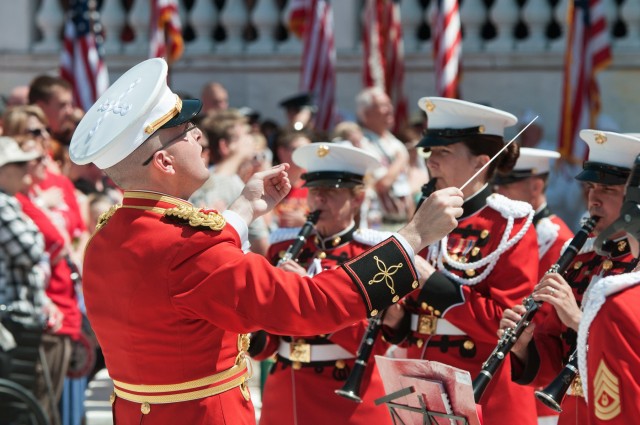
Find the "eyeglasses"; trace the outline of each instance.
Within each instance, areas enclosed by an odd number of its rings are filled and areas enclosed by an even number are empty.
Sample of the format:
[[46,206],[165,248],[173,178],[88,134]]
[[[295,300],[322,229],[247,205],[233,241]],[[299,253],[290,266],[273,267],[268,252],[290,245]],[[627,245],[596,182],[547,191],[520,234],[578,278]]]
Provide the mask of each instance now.
[[181,133],[177,136],[173,138],[159,148],[151,154],[151,156],[142,163],[142,167],[148,165],[151,161],[156,153],[181,140],[191,131],[198,127],[193,122],[189,122],[186,129]]
[[33,129],[27,129],[26,131],[30,134],[35,137],[44,137],[45,133],[46,133],[49,131],[45,128],[37,128]]

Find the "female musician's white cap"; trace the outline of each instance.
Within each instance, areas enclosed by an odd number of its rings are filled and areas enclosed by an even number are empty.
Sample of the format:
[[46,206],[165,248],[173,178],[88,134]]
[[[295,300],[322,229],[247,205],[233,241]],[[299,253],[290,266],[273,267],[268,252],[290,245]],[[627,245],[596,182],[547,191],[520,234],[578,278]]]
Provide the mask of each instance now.
[[320,186],[331,187],[352,187],[362,184],[366,173],[380,166],[380,162],[373,154],[356,147],[341,143],[323,143],[314,143],[297,148],[292,155],[293,162],[307,171],[301,177],[306,181],[305,186],[310,187]]
[[626,134],[590,129],[582,129],[579,136],[589,147],[588,160],[584,163],[582,172],[576,176],[577,180],[613,185],[620,185],[625,184],[637,155],[640,154],[640,138]]
[[513,169],[510,173],[505,175],[501,174],[497,174],[494,179],[494,184],[508,184],[534,176],[546,175],[550,172],[552,160],[559,159],[561,155],[555,151],[524,147],[519,149],[519,156]]
[[484,135],[504,137],[505,128],[515,125],[518,121],[516,116],[505,111],[479,104],[456,99],[437,97],[423,97],[418,102],[418,106],[426,112],[428,117],[428,128],[418,147],[442,146],[460,142],[474,136]]
[[73,135],[69,150],[71,160],[78,164],[87,164],[92,162],[101,169],[109,168],[126,158],[158,129],[173,127],[188,121],[195,117],[201,108],[201,101],[196,99],[182,100],[167,87],[167,65],[164,59],[154,58],[142,62],[130,69],[113,84],[106,91],[87,112],[79,124]]

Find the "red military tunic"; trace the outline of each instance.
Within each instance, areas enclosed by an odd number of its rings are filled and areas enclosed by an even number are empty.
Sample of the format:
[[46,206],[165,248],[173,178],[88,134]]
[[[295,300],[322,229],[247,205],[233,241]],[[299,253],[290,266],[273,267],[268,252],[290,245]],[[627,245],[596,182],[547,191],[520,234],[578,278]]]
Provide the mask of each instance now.
[[127,191],[121,207],[112,209],[104,216],[86,250],[84,272],[84,289],[88,316],[102,348],[110,375],[114,381],[116,392],[113,407],[116,424],[255,424],[253,407],[248,398],[245,351],[248,347],[248,337],[243,334],[261,329],[280,334],[318,334],[330,332],[373,314],[389,305],[393,298],[387,287],[362,284],[378,272],[373,255],[389,264],[402,264],[394,282],[396,291],[403,297],[417,284],[415,270],[397,239],[390,238],[372,250],[336,269],[311,278],[303,277],[274,268],[261,256],[241,252],[241,241],[246,239],[246,224],[233,212],[224,213],[228,223],[220,229],[220,215],[195,209],[187,202],[165,195],[142,191]]
[[[564,325],[558,316],[554,308],[535,328],[533,340],[529,347],[529,360],[526,365],[514,364],[513,377],[517,382],[538,387],[547,385],[559,374],[571,353],[575,350],[576,338],[576,332]],[[599,256],[593,249],[594,238],[590,238],[585,244],[565,273],[564,278],[572,288],[576,302],[580,305],[584,294],[593,279],[627,272],[631,270],[637,262],[630,253],[628,242],[624,237],[607,243],[610,254],[606,256]],[[587,412],[586,405],[578,380],[561,403],[562,411],[559,418],[559,425],[566,424],[587,423]]]
[[[361,320],[354,324],[330,334],[280,337],[269,334],[264,348],[254,357],[261,359],[277,354],[276,360],[266,381],[263,395],[260,425],[315,424],[351,425],[360,424],[392,424],[391,418],[385,405],[375,406],[374,400],[385,395],[382,381],[375,366],[373,355],[383,354],[389,346],[380,339],[376,341],[371,358],[366,367],[359,394],[363,402],[357,403],[335,394],[335,390],[342,388],[354,366],[357,351],[368,324],[368,320]],[[313,275],[321,270],[331,269],[360,254],[382,239],[383,233],[370,230],[356,231],[355,225],[338,234],[322,239],[317,235],[309,237],[297,261]],[[292,342],[307,344],[312,354],[319,349],[328,352],[334,349],[336,354],[307,362],[296,361],[301,357],[291,355],[287,349]],[[276,264],[280,254],[288,248],[297,233],[297,229],[288,229],[289,236],[279,242],[278,234],[267,255]]]
[[[405,343],[408,347],[408,357],[438,361],[469,371],[472,379],[478,375],[484,362],[496,346],[499,323],[503,310],[519,303],[532,292],[538,276],[538,246],[532,221],[533,211],[529,204],[510,200],[500,195],[492,195],[487,187],[465,202],[463,216],[459,219],[459,225],[448,237],[446,250],[450,259],[460,266],[489,261],[488,265],[463,271],[451,269],[444,259],[440,244],[430,247],[428,257],[440,270],[430,277],[421,292],[406,299],[405,308],[411,315],[405,315],[405,326],[411,326],[411,332]],[[510,368],[508,358],[492,380],[480,401],[485,424],[536,424],[536,411],[532,389],[519,386],[511,381],[509,373]],[[513,242],[506,243],[505,236]]]
[[638,379],[640,372],[640,302],[640,272],[611,276],[594,283],[585,296],[583,317],[579,327],[578,342],[579,370],[582,376],[587,376],[586,382],[582,383],[588,398],[588,417],[590,425],[604,424],[619,425],[637,423],[640,413],[640,383]]

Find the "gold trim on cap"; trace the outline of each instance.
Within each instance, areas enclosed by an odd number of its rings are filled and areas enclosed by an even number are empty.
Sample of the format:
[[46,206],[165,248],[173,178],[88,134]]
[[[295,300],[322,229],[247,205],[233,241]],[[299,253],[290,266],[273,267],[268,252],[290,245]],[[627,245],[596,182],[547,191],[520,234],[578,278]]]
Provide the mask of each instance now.
[[597,133],[594,135],[594,139],[597,144],[604,144],[607,140],[607,136],[602,133]]
[[180,113],[182,108],[182,101],[179,96],[176,95],[176,103],[174,107],[165,114],[153,122],[147,125],[144,130],[149,135],[154,133],[158,129],[168,122],[171,119]]

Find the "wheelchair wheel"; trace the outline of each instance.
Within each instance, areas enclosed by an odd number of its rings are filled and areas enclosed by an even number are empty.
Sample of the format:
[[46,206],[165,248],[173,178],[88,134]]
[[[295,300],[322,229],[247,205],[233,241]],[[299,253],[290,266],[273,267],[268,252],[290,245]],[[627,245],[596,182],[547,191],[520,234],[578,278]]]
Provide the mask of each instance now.
[[48,425],[47,416],[33,395],[23,387],[15,382],[0,378],[0,410],[2,413],[2,423],[14,425]]

